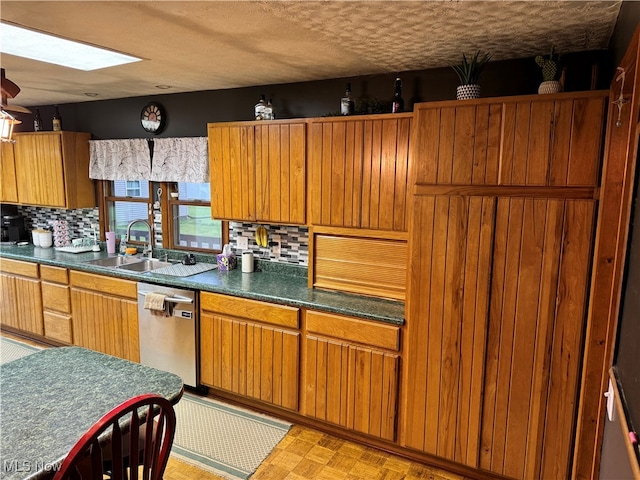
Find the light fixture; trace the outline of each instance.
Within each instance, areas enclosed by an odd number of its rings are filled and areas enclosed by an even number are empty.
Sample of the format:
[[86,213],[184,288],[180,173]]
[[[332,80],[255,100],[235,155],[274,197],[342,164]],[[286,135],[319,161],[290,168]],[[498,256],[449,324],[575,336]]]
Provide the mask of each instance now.
[[31,30],[12,24],[2,22],[0,30],[0,51],[4,53],[81,70],[88,71],[140,61],[140,58],[73,41]]
[[13,133],[14,126],[21,123],[21,121],[16,119],[11,115],[2,109],[0,107],[0,141],[5,142],[12,142],[14,141],[12,137]]

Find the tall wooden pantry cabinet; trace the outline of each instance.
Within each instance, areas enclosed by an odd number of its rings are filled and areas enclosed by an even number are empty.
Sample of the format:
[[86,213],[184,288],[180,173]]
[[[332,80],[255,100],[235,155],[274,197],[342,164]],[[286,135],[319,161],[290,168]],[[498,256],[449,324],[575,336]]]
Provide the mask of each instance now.
[[580,376],[580,363],[585,327],[602,152],[606,91],[419,104],[415,107],[411,212],[409,230],[409,274],[400,433],[401,445],[474,468],[517,479],[566,478],[570,470]]

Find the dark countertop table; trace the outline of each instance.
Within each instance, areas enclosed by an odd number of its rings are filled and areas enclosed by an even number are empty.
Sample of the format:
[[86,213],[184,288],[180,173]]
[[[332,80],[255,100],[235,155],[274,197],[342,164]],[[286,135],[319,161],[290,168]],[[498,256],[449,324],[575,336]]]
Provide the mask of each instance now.
[[183,381],[176,375],[104,354],[78,347],[61,347],[43,350],[4,364],[0,369],[0,390],[3,394],[0,409],[0,458],[3,464],[0,476],[1,480],[34,479],[45,479],[53,475],[53,465],[62,460],[85,432],[106,413],[129,398],[146,393],[157,393],[175,404],[182,397]]
[[0,257],[62,267],[121,278],[175,287],[226,294],[246,298],[342,314],[399,325],[404,324],[404,306],[402,302],[380,299],[366,296],[308,288],[305,267],[268,264],[261,270],[251,273],[242,273],[240,268],[227,272],[221,272],[217,269],[186,277],[169,276],[150,272],[138,273],[83,263],[89,260],[108,257],[107,252],[90,252],[75,254],[56,251],[52,248],[42,248],[28,245],[24,246],[0,246]]

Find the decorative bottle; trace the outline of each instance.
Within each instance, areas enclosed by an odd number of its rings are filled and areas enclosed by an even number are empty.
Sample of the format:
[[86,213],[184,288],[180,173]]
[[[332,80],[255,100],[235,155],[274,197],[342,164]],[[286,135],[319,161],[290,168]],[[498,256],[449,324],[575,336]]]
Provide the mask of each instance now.
[[53,131],[61,131],[62,129],[62,120],[59,111],[58,107],[56,104],[52,124],[53,122]]
[[263,116],[265,120],[273,120],[276,118],[276,114],[275,109],[272,104],[272,99],[269,99],[269,100],[264,110],[264,112]]
[[395,83],[395,90],[394,97],[392,103],[392,113],[398,113],[404,111],[404,101],[402,97],[402,87],[400,78],[396,78]]
[[36,108],[33,122],[34,126],[34,132],[42,131],[42,129],[43,129],[41,116],[38,108]]
[[351,92],[351,84],[347,82],[345,93],[341,100],[341,115],[352,115],[354,111],[354,103]]
[[264,94],[262,94],[261,93],[259,102],[256,104],[254,109],[255,111],[255,120],[263,120],[264,118],[265,109],[267,105]]

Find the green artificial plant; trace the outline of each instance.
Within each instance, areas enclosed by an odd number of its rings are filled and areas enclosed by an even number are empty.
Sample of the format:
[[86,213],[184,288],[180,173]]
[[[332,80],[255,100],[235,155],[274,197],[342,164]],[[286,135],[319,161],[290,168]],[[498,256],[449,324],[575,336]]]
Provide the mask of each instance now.
[[491,53],[486,53],[484,56],[480,57],[480,51],[478,51],[471,57],[467,58],[465,54],[463,54],[461,63],[455,65],[451,64],[451,66],[457,74],[462,85],[478,84],[478,78],[484,67],[491,57]]
[[535,61],[541,69],[543,77],[543,81],[551,81],[558,80],[558,75],[560,71],[559,67],[560,55],[554,55],[554,47],[552,46],[548,58],[544,58],[544,57],[540,55],[535,57]]

